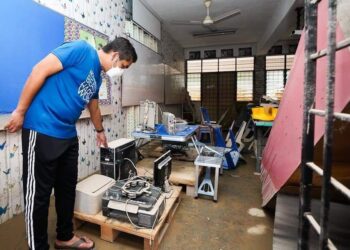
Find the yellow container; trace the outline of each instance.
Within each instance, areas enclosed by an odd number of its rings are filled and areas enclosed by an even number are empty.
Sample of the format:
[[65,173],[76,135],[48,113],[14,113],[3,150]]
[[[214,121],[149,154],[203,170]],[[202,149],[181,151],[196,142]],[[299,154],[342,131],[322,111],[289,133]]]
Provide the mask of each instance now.
[[273,121],[276,117],[278,110],[278,108],[272,107],[256,107],[252,108],[252,117],[254,120],[269,121]]

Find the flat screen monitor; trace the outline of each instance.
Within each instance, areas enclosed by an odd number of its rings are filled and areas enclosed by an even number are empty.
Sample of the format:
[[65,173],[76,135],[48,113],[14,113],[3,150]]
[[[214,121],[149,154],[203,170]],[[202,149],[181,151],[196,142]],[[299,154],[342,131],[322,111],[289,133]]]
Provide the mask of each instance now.
[[153,170],[154,178],[154,186],[162,188],[163,193],[164,192],[168,192],[170,191],[168,179],[169,179],[171,173],[172,163],[172,159],[170,155],[171,151],[169,150],[164,154],[154,161],[154,172]]

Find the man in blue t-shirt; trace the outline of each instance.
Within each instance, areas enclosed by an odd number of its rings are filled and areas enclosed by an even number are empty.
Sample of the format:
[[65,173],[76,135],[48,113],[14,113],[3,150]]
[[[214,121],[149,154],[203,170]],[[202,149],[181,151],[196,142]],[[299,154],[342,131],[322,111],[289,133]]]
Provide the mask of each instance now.
[[96,138],[98,146],[108,146],[102,123],[102,119],[98,103],[98,94],[101,83],[101,69],[111,78],[120,77],[124,70],[137,60],[137,55],[133,46],[127,39],[119,37],[97,51],[85,41],[77,41],[65,43],[54,50],[34,67],[24,87],[17,106],[5,128],[10,132],[16,132],[22,128],[23,174],[23,184],[25,203],[25,218],[29,249],[49,249],[47,234],[48,212],[49,203],[52,187],[55,191],[55,201],[57,220],[55,248],[84,249],[90,249],[94,248],[94,242],[87,238],[74,235],[72,223],[77,180],[78,150],[78,140],[75,124],[86,106],[89,110],[91,119],[96,131]]

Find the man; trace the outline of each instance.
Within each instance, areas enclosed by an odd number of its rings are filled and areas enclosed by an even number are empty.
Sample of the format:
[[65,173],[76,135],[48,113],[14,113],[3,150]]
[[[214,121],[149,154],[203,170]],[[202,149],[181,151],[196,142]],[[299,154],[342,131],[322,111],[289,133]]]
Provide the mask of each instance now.
[[23,172],[23,184],[25,203],[25,213],[26,227],[29,249],[49,249],[47,234],[48,210],[51,191],[54,188],[57,219],[55,248],[84,249],[90,249],[94,248],[94,242],[84,237],[74,236],[72,223],[77,179],[78,149],[78,142],[75,124],[86,105],[89,109],[92,122],[95,128],[97,144],[107,146],[107,142],[102,124],[102,120],[98,102],[98,93],[101,82],[101,70],[105,71],[109,77],[113,78],[121,75],[125,69],[137,60],[137,55],[134,48],[127,39],[119,37],[97,51],[85,41],[77,41],[65,43],[54,50],[34,67],[24,87],[17,106],[5,128],[10,132],[15,132],[22,128]]

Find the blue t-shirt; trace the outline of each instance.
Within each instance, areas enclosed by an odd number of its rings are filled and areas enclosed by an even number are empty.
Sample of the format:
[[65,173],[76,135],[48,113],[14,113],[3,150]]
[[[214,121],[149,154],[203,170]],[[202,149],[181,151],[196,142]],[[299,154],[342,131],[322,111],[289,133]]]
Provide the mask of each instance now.
[[77,134],[75,124],[88,102],[92,99],[98,99],[98,92],[101,85],[101,67],[97,52],[91,45],[84,41],[75,41],[63,44],[51,52],[62,62],[63,70],[47,78],[42,87],[34,98],[25,116],[23,127],[53,137],[65,139],[74,138]]

